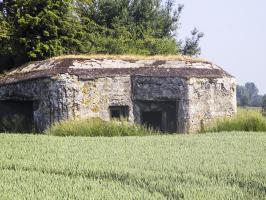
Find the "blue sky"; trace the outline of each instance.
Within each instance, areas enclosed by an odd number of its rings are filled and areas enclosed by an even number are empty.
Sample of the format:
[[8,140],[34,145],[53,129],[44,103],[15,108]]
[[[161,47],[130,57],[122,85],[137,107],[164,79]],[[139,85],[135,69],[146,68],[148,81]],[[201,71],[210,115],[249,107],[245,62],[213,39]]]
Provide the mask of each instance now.
[[239,84],[242,84],[248,81],[255,82],[261,93],[266,93],[266,0],[191,0],[177,0],[177,2],[185,5],[181,18],[181,22],[182,24],[179,37],[185,37],[195,26],[201,31],[205,33],[205,37],[203,38],[201,43],[202,51],[201,57],[207,58],[207,59],[216,63],[235,76]]

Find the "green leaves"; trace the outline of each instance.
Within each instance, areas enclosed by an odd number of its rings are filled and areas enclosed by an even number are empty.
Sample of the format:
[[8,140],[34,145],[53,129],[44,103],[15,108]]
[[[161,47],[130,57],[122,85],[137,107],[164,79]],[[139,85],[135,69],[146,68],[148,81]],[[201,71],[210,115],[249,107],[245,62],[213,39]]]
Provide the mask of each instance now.
[[[73,38],[77,37],[76,33],[83,27],[79,27],[76,19],[71,12],[72,10],[72,2],[69,0],[61,0],[57,1],[53,0],[48,1],[40,0],[37,1],[33,0],[12,1],[8,0],[4,2],[2,13],[6,13],[5,15],[6,21],[15,29],[11,42],[15,45],[14,54],[24,54],[28,60],[42,59],[68,52],[67,48],[74,44]],[[66,44],[68,40],[73,44]],[[63,43],[67,46],[62,46]]]
[[1,20],[0,23],[0,40],[8,39],[10,36],[10,32],[8,24],[4,21]]
[[145,55],[166,54],[177,54],[181,51],[180,46],[173,36],[177,28],[178,18],[182,9],[179,11],[175,11],[173,5],[169,3],[164,6],[161,0],[107,0],[93,0],[84,14],[85,19],[91,19],[83,22],[91,35],[88,37],[96,38],[96,41],[92,43],[92,51],[97,53],[120,54],[141,54]]
[[179,54],[183,52],[184,54],[195,55],[199,54],[199,41],[202,36],[197,32],[188,39],[183,48],[175,36],[179,26],[180,15],[183,9],[181,4],[175,11],[174,0],[168,0],[165,2],[162,0],[5,0],[0,6],[0,46],[2,50],[0,53],[0,61],[8,57],[12,59],[9,62],[16,66],[31,60],[39,60],[63,54],[103,53],[110,54],[140,54],[144,55],[167,54]]
[[0,15],[0,41],[3,40],[7,39],[9,38],[11,34],[11,29],[9,28],[11,28],[8,23],[4,18],[1,12]]
[[10,53],[11,51],[12,53],[12,47],[10,43],[10,38],[11,38],[13,33],[13,29],[12,28],[0,13],[0,56],[1,54],[5,55]]
[[200,32],[195,28],[194,27],[194,31],[193,29],[191,33],[191,38],[186,38],[185,44],[183,49],[182,52],[185,55],[194,56],[192,55],[196,56],[200,55],[201,51],[201,47],[200,49],[199,44],[200,39],[204,36],[204,34]]

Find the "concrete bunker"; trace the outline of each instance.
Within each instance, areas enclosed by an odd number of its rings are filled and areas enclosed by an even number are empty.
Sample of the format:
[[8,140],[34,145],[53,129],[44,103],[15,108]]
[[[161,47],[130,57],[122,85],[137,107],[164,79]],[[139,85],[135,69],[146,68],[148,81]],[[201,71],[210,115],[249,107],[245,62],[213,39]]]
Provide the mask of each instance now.
[[[24,123],[13,123],[13,132],[19,129],[20,124],[27,124],[22,129],[24,133],[33,130],[43,132],[53,124],[60,121],[69,119],[98,118],[106,121],[126,119],[130,123],[146,124],[146,125],[164,132],[176,133],[188,133],[195,132],[211,120],[222,117],[235,115],[236,111],[236,79],[218,66],[210,62],[192,58],[174,57],[150,57],[140,60],[134,57],[126,58],[121,57],[117,58],[105,56],[101,57],[71,56],[67,56],[30,63],[11,71],[0,78],[0,118],[2,122],[8,117],[14,121],[16,115],[21,115]],[[7,129],[2,124],[0,130]]]
[[10,100],[2,100],[4,101],[0,101],[0,131],[3,132],[15,132],[13,133],[19,132],[26,133],[33,132],[34,130],[34,101],[11,100]]

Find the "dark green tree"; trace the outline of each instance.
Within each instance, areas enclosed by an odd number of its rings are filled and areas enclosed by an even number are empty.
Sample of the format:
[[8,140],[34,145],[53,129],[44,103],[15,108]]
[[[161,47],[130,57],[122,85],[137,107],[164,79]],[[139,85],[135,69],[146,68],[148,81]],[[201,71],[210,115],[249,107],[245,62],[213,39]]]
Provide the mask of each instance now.
[[80,42],[80,38],[82,38],[82,29],[78,22],[78,18],[73,15],[72,11],[71,0],[49,0],[51,1],[43,0],[5,0],[3,3],[3,9],[6,10],[6,19],[14,29],[13,37],[13,41],[15,49],[14,52],[20,52],[21,55],[31,59],[41,59],[65,53],[72,53],[80,51],[82,49],[82,45]]
[[263,98],[260,94],[259,96],[259,91],[257,87],[254,83],[250,82],[249,82],[242,86],[237,85],[237,101],[239,106],[246,106],[257,107],[261,107],[262,105]]
[[1,41],[6,40],[10,38],[10,31],[8,23],[4,20],[4,18],[0,12],[0,41],[3,42]]
[[204,35],[201,31],[200,33],[196,28],[191,32],[191,37],[186,38],[184,46],[182,52],[185,55],[193,56],[197,56],[201,54],[201,49],[199,45],[200,39],[205,36]]
[[174,0],[169,0],[165,1],[161,0],[4,0],[0,5],[1,28],[0,37],[0,63],[5,63],[5,70],[8,65],[13,66],[17,66],[25,62],[32,60],[39,60],[63,54],[101,53],[112,54],[140,54],[144,55],[167,54],[177,54],[198,55],[200,51],[198,44],[200,39],[203,35],[196,30],[192,32],[192,39],[187,39],[183,47],[176,37],[180,22],[180,16],[183,9],[183,5],[179,5],[175,10]]
[[72,1],[68,0],[4,0],[2,4],[2,15],[5,19],[5,20],[14,31],[13,31],[11,43],[13,56],[16,61],[21,62],[31,60],[37,60],[62,54],[75,53],[82,53],[87,51],[86,47],[87,43],[85,41],[86,35],[82,27],[79,22],[79,18],[74,15]]
[[10,29],[9,25],[5,20],[3,15],[2,14],[1,12],[0,14],[0,40],[1,44],[0,42],[1,45],[2,41],[6,40],[10,38]]
[[91,4],[81,7],[83,19],[87,22],[87,32],[89,32],[93,46],[92,51],[94,52],[118,54],[124,54],[124,53],[149,55],[160,54],[175,54],[180,53],[180,46],[173,37],[178,27],[179,19],[183,6],[179,6],[178,10],[174,10],[173,1],[168,1],[163,5],[161,0],[93,0]]

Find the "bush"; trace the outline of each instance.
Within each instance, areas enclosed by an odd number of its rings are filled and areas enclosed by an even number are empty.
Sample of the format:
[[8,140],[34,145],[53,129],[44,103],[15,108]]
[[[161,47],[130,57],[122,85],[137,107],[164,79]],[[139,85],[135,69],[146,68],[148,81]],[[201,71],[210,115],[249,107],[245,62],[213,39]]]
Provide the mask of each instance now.
[[235,116],[231,118],[226,118],[218,120],[210,124],[203,130],[200,131],[203,132],[219,132],[228,131],[226,132],[234,131],[255,132],[265,132],[266,130],[266,119],[259,110],[260,109],[251,109],[253,108],[246,109],[240,108]]
[[126,122],[120,122],[114,121],[110,122],[106,122],[100,119],[82,119],[84,120],[80,120],[66,121],[57,123],[50,128],[46,133],[49,135],[58,136],[77,136],[96,137],[101,136],[105,137],[124,136],[140,136],[153,135],[157,134],[155,131],[139,125],[133,125]]

